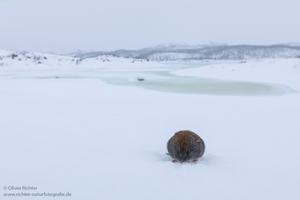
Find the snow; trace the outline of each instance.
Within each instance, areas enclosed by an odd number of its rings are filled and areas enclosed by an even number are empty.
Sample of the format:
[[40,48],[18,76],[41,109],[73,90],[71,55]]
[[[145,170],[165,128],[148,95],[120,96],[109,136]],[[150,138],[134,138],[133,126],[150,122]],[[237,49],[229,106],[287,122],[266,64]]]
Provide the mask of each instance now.
[[0,49],[0,55],[1,55],[5,56],[10,54],[11,52],[7,50],[4,50]]
[[210,78],[232,80],[238,81],[269,82],[287,84],[296,88],[300,90],[299,86],[300,68],[300,59],[265,59],[263,60],[258,60],[242,61],[239,63],[228,63],[214,64],[200,68],[198,67],[178,70],[173,72],[175,75],[188,76],[193,76]]
[[[193,63],[192,68],[181,67],[171,64],[117,62],[107,67],[103,64],[97,68],[97,64],[77,67],[67,66],[20,66],[0,68],[0,131],[1,137],[0,144],[1,159],[0,171],[0,185],[36,185],[42,191],[67,191],[72,193],[72,200],[93,199],[179,199],[203,199],[207,200],[224,199],[236,200],[245,199],[299,200],[300,196],[299,188],[300,180],[300,147],[299,143],[300,123],[300,96],[298,92],[300,88],[299,63],[297,59],[278,59],[276,60],[249,61],[245,63],[232,63],[205,65]],[[169,72],[174,75],[200,77],[236,81],[260,82],[282,84],[293,88],[296,92],[277,95],[224,95],[172,92],[127,85],[109,84],[99,75],[132,77],[136,73],[148,76],[149,71]],[[186,129],[197,132],[204,139],[207,148],[204,156],[197,164],[185,164],[173,163],[166,154],[166,142],[176,131]],[[62,77],[57,79],[52,77],[58,75]]]

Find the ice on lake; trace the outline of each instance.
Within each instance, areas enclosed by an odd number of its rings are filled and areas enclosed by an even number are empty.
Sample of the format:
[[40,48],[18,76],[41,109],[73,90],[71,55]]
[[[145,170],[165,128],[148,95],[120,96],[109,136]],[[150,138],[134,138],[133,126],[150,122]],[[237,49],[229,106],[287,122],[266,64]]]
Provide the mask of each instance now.
[[146,89],[165,92],[198,94],[217,95],[282,95],[293,92],[293,89],[284,85],[258,82],[236,81],[232,81],[197,77],[177,75],[172,72],[178,69],[187,68],[189,67],[171,66],[173,67],[155,68],[157,67],[139,68],[121,68],[116,67],[112,68],[93,68],[95,67],[65,68],[56,69],[48,68],[47,69],[39,68],[31,69],[30,72],[23,69],[2,73],[0,73],[0,78],[32,79],[98,79],[107,83],[117,85],[138,87]]

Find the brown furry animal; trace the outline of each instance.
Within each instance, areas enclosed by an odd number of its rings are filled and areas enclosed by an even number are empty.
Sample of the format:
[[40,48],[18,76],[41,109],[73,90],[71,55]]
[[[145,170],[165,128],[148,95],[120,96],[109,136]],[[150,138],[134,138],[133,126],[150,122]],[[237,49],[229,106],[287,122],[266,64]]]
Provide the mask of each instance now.
[[205,145],[203,140],[195,133],[191,131],[186,130],[182,131],[176,132],[174,136],[170,138],[167,144],[167,147],[169,155],[176,161],[182,162],[189,161],[196,161],[201,157],[203,156],[205,149]]

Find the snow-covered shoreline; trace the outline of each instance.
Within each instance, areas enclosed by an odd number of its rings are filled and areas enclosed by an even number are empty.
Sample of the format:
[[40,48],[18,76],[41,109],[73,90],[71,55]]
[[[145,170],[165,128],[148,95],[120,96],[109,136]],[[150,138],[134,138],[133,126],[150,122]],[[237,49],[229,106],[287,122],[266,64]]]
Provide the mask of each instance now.
[[[273,94],[279,95],[297,92],[299,88],[300,59],[270,59],[258,60],[236,61],[196,61],[142,62],[133,62],[125,58],[115,58],[108,62],[101,60],[84,60],[78,65],[71,64],[61,65],[37,64],[29,65],[17,64],[0,68],[0,78],[33,79],[98,79],[108,83],[120,85],[135,86],[149,89],[173,92],[204,94],[237,95],[266,95]],[[143,82],[138,82],[138,78],[142,78]]]
[[192,76],[211,78],[220,79],[233,80],[238,81],[269,82],[287,84],[287,83],[299,89],[300,65],[300,59],[265,59],[263,60],[249,60],[244,62],[234,63],[229,63],[204,66],[205,67],[197,67],[193,68],[174,71],[173,73],[177,75]]

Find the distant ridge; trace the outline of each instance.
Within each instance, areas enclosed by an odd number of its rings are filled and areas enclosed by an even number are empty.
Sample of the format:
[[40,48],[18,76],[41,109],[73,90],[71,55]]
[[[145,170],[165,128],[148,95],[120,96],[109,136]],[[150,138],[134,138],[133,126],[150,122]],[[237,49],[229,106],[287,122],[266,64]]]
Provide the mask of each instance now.
[[73,54],[73,56],[79,58],[83,59],[96,57],[101,56],[111,56],[127,58],[142,59],[146,59],[158,61],[179,60],[220,60],[227,60],[231,59],[235,60],[242,59],[275,58],[300,58],[300,45],[292,44],[261,45],[234,45],[214,44],[212,45],[199,45],[195,46],[183,45],[160,45],[155,47],[145,48],[137,50],[128,50],[124,49],[113,51],[107,51],[79,52]]
[[126,62],[135,63],[136,61],[141,62],[145,62],[152,61],[157,62],[180,61],[190,61],[213,60],[241,60],[256,59],[279,58],[300,58],[300,46],[295,44],[260,45],[229,45],[219,44],[197,45],[193,46],[189,45],[174,45],[163,45],[135,50],[125,50],[127,49],[112,51],[97,51],[87,52],[79,51],[69,54],[62,54],[60,55],[52,53],[45,53],[22,51],[12,51],[0,50],[0,66],[9,66],[50,65],[54,66],[65,65],[71,66],[85,64],[93,65],[97,66],[99,63],[116,62],[122,63]]

